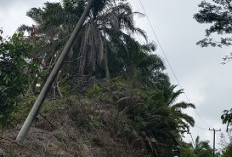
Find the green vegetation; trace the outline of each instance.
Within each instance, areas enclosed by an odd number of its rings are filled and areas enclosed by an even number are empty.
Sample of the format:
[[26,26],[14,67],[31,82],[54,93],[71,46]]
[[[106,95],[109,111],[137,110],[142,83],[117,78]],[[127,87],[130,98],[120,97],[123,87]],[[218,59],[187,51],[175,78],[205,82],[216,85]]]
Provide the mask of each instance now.
[[6,40],[1,37],[0,44],[0,124],[4,127],[10,125],[11,119],[10,114],[16,110],[19,103],[19,96],[23,97],[26,92],[27,88],[33,77],[32,73],[37,70],[37,66],[31,61],[30,57],[33,50],[33,44],[25,40],[23,33],[19,33],[12,36],[12,37]]
[[[209,24],[209,28],[205,30],[206,34],[206,38],[202,40],[197,43],[203,47],[211,46],[216,47],[216,46],[220,47],[224,46],[228,46],[232,44],[231,41],[232,41],[230,37],[224,35],[230,35],[232,32],[230,24],[231,15],[230,13],[232,10],[232,5],[231,0],[211,0],[209,1],[202,1],[199,5],[200,9],[199,12],[194,15],[194,17],[196,21],[202,24]],[[216,40],[212,38],[213,34],[218,34],[216,35],[220,36],[219,40]],[[225,59],[229,59],[228,55]]]
[[[209,141],[200,141],[200,139],[198,135],[197,137],[194,141],[194,146],[190,143],[183,143],[181,149],[181,155],[184,157],[212,157],[213,151],[213,150],[209,145]],[[216,152],[215,157],[219,157],[220,155],[221,154],[217,153]]]
[[[57,156],[61,155],[68,156],[88,156],[93,153],[103,156],[141,156],[172,157],[177,146],[181,146],[181,152],[183,157],[207,157],[212,155],[212,149],[207,142],[196,139],[195,146],[182,142],[182,135],[188,132],[194,125],[194,119],[182,111],[189,108],[195,108],[194,104],[175,101],[183,92],[170,83],[169,78],[164,72],[165,68],[164,64],[160,57],[154,53],[156,46],[148,40],[146,33],[135,25],[134,16],[143,14],[132,11],[129,3],[124,0],[102,0],[100,3],[95,3],[81,30],[72,46],[66,59],[38,116],[34,123],[32,132],[24,144],[29,149],[19,148],[23,150],[22,154],[31,153],[36,156]],[[61,52],[76,23],[79,19],[88,1],[80,0],[64,0],[60,3],[45,3],[43,8],[33,8],[27,12],[27,16],[34,20],[35,25],[29,26],[23,25],[18,28],[20,32],[7,40],[0,37],[0,128],[8,127],[11,121],[13,131],[15,125],[22,122],[29,110]],[[16,155],[0,138],[0,143],[8,154]],[[133,35],[137,34],[146,40],[145,44],[140,43]],[[22,32],[30,34],[26,38]],[[36,142],[33,137],[38,138]]]
[[230,157],[232,154],[232,145],[230,143],[225,149],[223,153],[222,157]]

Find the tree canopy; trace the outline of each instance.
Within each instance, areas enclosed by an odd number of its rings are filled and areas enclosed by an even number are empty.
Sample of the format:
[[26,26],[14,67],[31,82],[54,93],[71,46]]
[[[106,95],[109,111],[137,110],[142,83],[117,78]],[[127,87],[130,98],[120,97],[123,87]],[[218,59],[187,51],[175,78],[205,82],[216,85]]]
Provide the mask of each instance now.
[[[216,47],[231,46],[232,42],[232,36],[231,38],[232,28],[231,30],[232,16],[231,14],[232,10],[232,5],[231,0],[203,0],[199,5],[200,10],[194,15],[194,19],[198,22],[202,24],[208,24],[209,26],[205,31],[205,35],[206,37],[198,42],[196,43],[199,45],[203,47],[211,46]],[[231,60],[231,54],[229,54],[224,57],[224,61],[229,60]],[[217,36],[213,35],[217,33]]]
[[[191,108],[195,108],[195,104],[175,101],[183,93],[183,89],[177,90],[176,85],[172,85],[167,74],[164,72],[165,66],[163,61],[155,52],[156,48],[154,43],[150,42],[144,31],[136,26],[134,16],[143,14],[137,12],[133,12],[131,5],[125,0],[107,0],[100,3],[95,3],[80,32],[76,37],[68,56],[66,58],[48,97],[52,100],[57,99],[64,99],[73,95],[82,96],[92,100],[101,102],[103,104],[110,104],[111,108],[117,108],[117,117],[123,114],[126,120],[122,122],[125,126],[118,125],[113,129],[109,130],[117,138],[125,137],[130,145],[141,150],[145,150],[155,157],[165,157],[174,155],[172,151],[176,146],[181,144],[181,140],[184,133],[188,132],[190,128],[194,126],[194,119],[189,115],[183,112],[184,109]],[[88,1],[82,0],[64,0],[59,3],[45,3],[42,8],[32,8],[27,12],[27,16],[33,20],[34,24],[30,26],[23,25],[17,30],[21,33],[15,34],[10,40],[3,40],[1,37],[0,83],[0,90],[5,90],[1,96],[1,104],[6,104],[13,107],[15,103],[22,103],[22,97],[26,99],[31,95],[37,96],[40,89],[57,60],[75,25],[85,8]],[[138,41],[134,34],[142,36],[146,40],[145,44]],[[5,114],[6,109],[0,108],[5,110],[0,113],[1,116]],[[114,120],[112,126],[116,125],[118,121]],[[98,123],[98,119],[94,119],[94,123]],[[28,33],[29,37],[20,32]],[[77,117],[82,115],[75,115],[75,119],[79,119]],[[5,92],[8,88],[10,92]],[[10,109],[9,113],[13,113]]]

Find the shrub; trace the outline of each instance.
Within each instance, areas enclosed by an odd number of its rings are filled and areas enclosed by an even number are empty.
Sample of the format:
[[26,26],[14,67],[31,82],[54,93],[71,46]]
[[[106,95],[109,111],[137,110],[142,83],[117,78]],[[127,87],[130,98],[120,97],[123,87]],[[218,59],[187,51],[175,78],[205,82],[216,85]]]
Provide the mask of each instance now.
[[10,124],[11,119],[10,114],[15,110],[19,100],[19,96],[22,95],[27,88],[29,83],[31,79],[31,76],[28,76],[27,72],[31,70],[35,70],[37,68],[35,64],[30,60],[29,55],[33,49],[33,45],[24,39],[23,33],[13,34],[13,36],[7,40],[5,39],[0,40],[0,124],[3,128]]

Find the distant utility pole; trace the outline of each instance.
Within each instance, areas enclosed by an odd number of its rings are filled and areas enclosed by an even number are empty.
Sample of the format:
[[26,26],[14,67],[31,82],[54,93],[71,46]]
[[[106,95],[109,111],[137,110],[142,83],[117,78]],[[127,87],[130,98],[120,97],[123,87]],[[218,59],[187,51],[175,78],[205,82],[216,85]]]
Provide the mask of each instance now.
[[216,151],[215,146],[215,139],[216,133],[217,131],[221,131],[221,129],[217,130],[213,128],[211,128],[213,129],[209,128],[209,131],[213,131],[214,136],[213,137],[213,157],[215,156],[215,149]]

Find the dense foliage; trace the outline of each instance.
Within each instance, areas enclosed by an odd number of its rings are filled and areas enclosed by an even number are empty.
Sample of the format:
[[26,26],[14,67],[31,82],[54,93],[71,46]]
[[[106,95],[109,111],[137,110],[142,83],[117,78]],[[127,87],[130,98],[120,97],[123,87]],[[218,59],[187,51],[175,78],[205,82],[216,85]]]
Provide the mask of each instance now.
[[31,76],[29,76],[31,72],[37,70],[36,66],[30,59],[30,54],[33,49],[33,45],[25,40],[23,33],[17,33],[19,34],[14,34],[11,38],[5,39],[1,37],[0,44],[0,123],[4,126],[9,125],[11,120],[9,116],[15,109],[17,106],[19,99],[18,99],[20,95],[25,94],[28,87],[28,85],[31,80]]
[[230,143],[225,149],[223,153],[222,157],[228,157],[232,156],[232,145]]
[[189,107],[194,107],[194,105],[182,102],[180,103],[175,103],[175,99],[181,94],[181,91],[174,91],[175,86],[167,85],[165,90],[160,89],[156,89],[153,87],[145,87],[134,85],[130,82],[121,78],[116,78],[109,82],[102,81],[100,82],[95,82],[87,91],[88,95],[92,98],[103,100],[111,102],[117,106],[120,112],[125,113],[129,121],[123,126],[115,128],[119,133],[124,135],[133,145],[139,147],[140,149],[144,149],[144,147],[152,152],[156,156],[170,156],[173,154],[172,150],[178,145],[179,145],[182,133],[187,132],[190,126],[194,126],[194,122],[193,118],[183,113],[182,114],[182,109]]
[[[134,16],[143,14],[137,12],[133,12],[130,4],[123,0],[106,0],[94,5],[74,43],[53,86],[53,92],[50,93],[49,97],[55,99],[72,95],[81,95],[102,103],[110,103],[112,108],[116,107],[118,111],[117,116],[121,114],[125,115],[124,121],[115,121],[110,124],[114,129],[112,131],[117,138],[126,138],[128,143],[134,147],[141,150],[145,150],[154,156],[168,157],[173,155],[173,151],[180,143],[183,133],[188,132],[190,126],[194,126],[194,119],[190,116],[184,113],[182,109],[191,108],[195,108],[194,104],[183,102],[176,102],[179,95],[183,93],[183,90],[176,90],[176,86],[171,84],[167,75],[163,71],[165,68],[164,64],[160,57],[154,53],[155,49],[155,45],[147,39],[146,33],[135,25]],[[0,93],[7,94],[5,99],[1,99],[1,104],[9,104],[13,105],[21,100],[15,99],[19,96],[25,97],[29,94],[37,95],[37,88],[42,86],[55,63],[63,47],[80,17],[88,1],[82,0],[64,0],[60,3],[47,3],[41,8],[33,8],[26,14],[35,21],[35,25],[30,26],[22,25],[18,30],[27,32],[29,36],[25,37],[20,33],[13,36],[11,40],[2,42],[1,57],[5,57],[0,61],[1,67],[11,68],[8,64],[15,67],[0,73],[0,79],[5,85],[0,90],[4,90],[5,86],[9,85],[9,93],[4,91]],[[143,44],[137,41],[135,34],[142,36],[147,42]],[[78,124],[85,128],[86,124],[83,117],[82,122],[78,121]],[[95,124],[99,124],[99,117],[93,120]],[[81,118],[82,114],[75,116],[74,120]],[[36,71],[35,63],[40,68]],[[36,49],[32,50],[32,42]],[[7,113],[5,109],[0,115]],[[125,124],[125,126],[117,124],[119,122]],[[89,120],[88,115],[82,115]],[[28,87],[27,95],[25,91]]]
[[[193,140],[194,144],[193,145],[190,143],[182,143],[181,152],[181,156],[186,157],[212,157],[213,155],[213,150],[209,145],[209,141],[200,141],[200,139],[198,135],[194,141]],[[221,154],[217,153],[216,152],[215,157],[219,157],[220,155]]]

